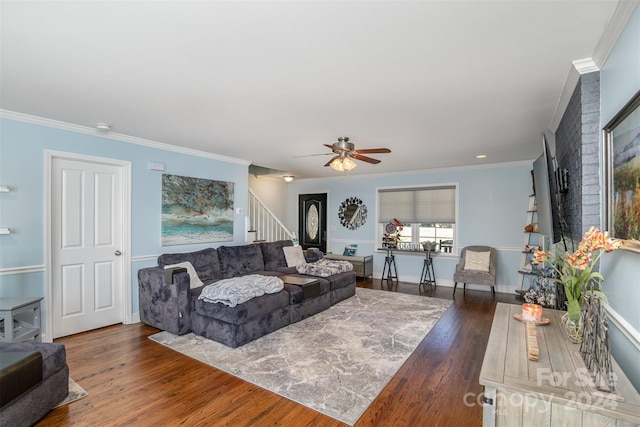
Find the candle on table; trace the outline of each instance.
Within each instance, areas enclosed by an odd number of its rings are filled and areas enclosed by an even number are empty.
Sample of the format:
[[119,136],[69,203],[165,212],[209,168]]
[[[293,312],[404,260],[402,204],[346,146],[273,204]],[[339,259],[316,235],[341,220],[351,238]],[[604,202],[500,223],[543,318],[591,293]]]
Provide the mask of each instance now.
[[537,304],[522,304],[522,320],[528,322],[540,322],[542,319],[542,307]]

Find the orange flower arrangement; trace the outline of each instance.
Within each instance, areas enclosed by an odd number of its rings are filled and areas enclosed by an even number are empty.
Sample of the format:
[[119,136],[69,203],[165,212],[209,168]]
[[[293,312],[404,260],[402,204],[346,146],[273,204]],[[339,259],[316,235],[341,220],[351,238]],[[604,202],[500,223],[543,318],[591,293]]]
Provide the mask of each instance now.
[[548,261],[555,270],[557,281],[563,284],[567,298],[567,311],[570,319],[576,322],[580,319],[580,308],[583,286],[586,287],[591,282],[591,290],[603,298],[602,289],[604,278],[598,271],[594,272],[593,269],[604,252],[610,252],[617,249],[621,246],[621,242],[610,238],[608,231],[602,232],[597,227],[591,227],[584,235],[576,251],[557,263],[549,262],[551,255],[549,251],[536,250],[531,264],[542,264]]

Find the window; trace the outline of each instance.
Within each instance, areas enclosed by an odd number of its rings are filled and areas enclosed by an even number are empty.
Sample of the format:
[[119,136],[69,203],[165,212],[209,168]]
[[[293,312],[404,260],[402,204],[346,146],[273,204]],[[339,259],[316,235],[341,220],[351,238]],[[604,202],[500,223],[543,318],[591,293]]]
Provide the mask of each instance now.
[[399,234],[398,247],[402,249],[418,249],[427,241],[438,244],[437,248],[445,252],[453,252],[456,232],[456,185],[443,185],[441,186],[383,189],[378,189],[378,215],[380,236],[384,236],[386,225],[396,219],[402,223],[403,227]]

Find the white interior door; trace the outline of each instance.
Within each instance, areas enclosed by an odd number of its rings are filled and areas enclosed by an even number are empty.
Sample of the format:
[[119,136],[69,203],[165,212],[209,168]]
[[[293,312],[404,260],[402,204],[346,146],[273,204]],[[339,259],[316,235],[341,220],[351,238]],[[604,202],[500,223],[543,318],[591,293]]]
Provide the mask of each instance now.
[[123,322],[122,282],[124,278],[122,257],[123,243],[123,220],[122,167],[98,162],[63,158],[53,158],[51,166],[51,229],[52,333],[55,338]]

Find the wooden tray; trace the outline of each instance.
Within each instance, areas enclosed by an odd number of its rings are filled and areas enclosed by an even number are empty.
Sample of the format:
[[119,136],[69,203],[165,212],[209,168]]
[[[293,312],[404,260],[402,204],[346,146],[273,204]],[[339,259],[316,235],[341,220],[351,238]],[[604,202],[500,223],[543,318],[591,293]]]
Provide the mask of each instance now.
[[512,316],[517,320],[524,323],[529,323],[537,325],[547,325],[551,322],[550,321],[548,318],[544,318],[540,321],[538,322],[528,321],[524,321],[520,313],[516,313]]

